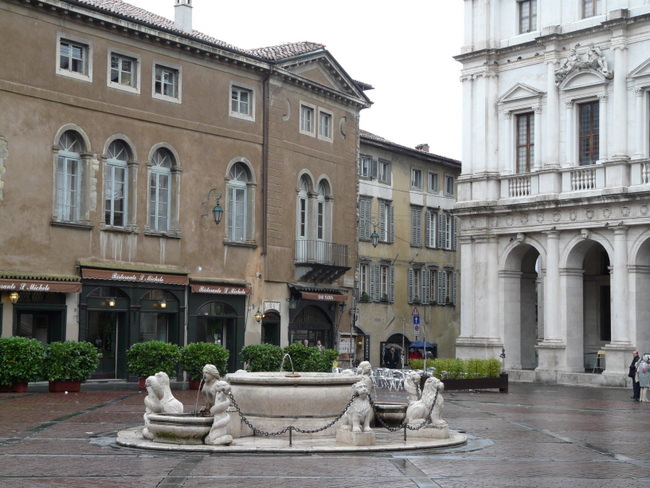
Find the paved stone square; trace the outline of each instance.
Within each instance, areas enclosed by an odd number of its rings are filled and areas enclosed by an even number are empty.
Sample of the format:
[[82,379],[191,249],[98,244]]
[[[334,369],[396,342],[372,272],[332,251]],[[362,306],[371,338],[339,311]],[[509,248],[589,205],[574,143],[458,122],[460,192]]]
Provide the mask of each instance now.
[[[623,488],[646,487],[650,485],[650,405],[632,401],[628,389],[577,387],[520,383],[511,383],[509,393],[487,392],[446,392],[443,415],[452,429],[463,431],[469,436],[468,444],[459,447],[400,452],[380,452],[361,454],[225,454],[173,453],[123,448],[115,444],[116,432],[142,424],[144,394],[130,384],[88,384],[83,385],[81,393],[47,393],[45,385],[31,385],[27,394],[0,393],[0,486],[5,488],[48,487],[84,488],[93,487],[183,488],[246,487],[332,488],[363,487],[400,488],[522,487]],[[185,404],[187,410],[193,410],[197,400],[196,391],[174,389],[175,396]],[[400,400],[404,394],[381,391],[376,396],[381,400]]]

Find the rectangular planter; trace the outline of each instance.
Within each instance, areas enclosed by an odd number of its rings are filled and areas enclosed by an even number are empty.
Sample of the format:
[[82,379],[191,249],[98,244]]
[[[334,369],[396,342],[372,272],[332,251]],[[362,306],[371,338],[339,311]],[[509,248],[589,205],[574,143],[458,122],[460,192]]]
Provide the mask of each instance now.
[[503,373],[500,377],[494,378],[455,379],[447,379],[443,380],[445,387],[445,391],[456,390],[468,390],[495,389],[499,389],[500,392],[507,393],[508,391],[508,375]]
[[49,381],[49,392],[80,392],[81,388],[81,381],[67,380],[61,380],[57,381]]

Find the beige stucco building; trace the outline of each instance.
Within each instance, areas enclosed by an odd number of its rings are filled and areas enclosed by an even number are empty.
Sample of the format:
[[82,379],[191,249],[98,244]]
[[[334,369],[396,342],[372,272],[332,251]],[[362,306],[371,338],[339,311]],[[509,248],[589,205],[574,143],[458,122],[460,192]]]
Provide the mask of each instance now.
[[125,351],[133,343],[157,338],[181,345],[198,340],[218,341],[230,350],[230,369],[238,368],[241,346],[262,341],[285,345],[291,340],[322,339],[327,346],[337,346],[340,330],[351,330],[350,313],[356,255],[356,169],[359,111],[371,104],[362,91],[369,87],[353,80],[322,45],[305,42],[245,51],[191,29],[192,0],[176,0],[176,21],[168,20],[117,0],[43,1],[0,0],[0,36],[4,53],[0,73],[0,312],[2,336],[27,335],[47,342],[66,339],[92,341],[104,354],[97,376],[126,378]]
[[409,148],[362,130],[360,142],[359,171],[359,260],[357,272],[357,312],[355,316],[359,334],[357,357],[368,359],[375,365],[383,364],[383,354],[386,347],[393,345],[408,356],[408,345],[415,340],[430,342],[430,352],[441,357],[455,357],[454,345],[459,329],[458,287],[459,279],[459,264],[456,242],[456,218],[451,214],[455,201],[455,184],[461,168],[459,161],[430,153],[427,145]]

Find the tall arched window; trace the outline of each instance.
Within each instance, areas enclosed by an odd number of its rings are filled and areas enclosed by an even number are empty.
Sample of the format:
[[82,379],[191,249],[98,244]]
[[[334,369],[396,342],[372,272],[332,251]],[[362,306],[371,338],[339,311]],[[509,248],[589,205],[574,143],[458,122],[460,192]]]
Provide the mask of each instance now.
[[174,158],[172,154],[168,149],[160,148],[153,154],[149,177],[149,226],[150,230],[162,232],[170,230],[170,212],[172,192],[172,176],[171,172],[174,165]]
[[120,140],[116,140],[111,143],[108,148],[104,169],[104,199],[105,203],[104,210],[105,215],[104,222],[107,225],[117,227],[125,227],[128,223],[128,161],[130,158],[130,153],[129,148],[125,142]]
[[309,194],[311,187],[311,181],[307,175],[302,175],[299,184],[297,204],[297,227],[296,231],[298,239],[309,239],[310,229],[309,220]]
[[83,168],[81,154],[84,150],[82,139],[76,132],[69,130],[61,135],[58,144],[59,150],[56,163],[55,190],[55,216],[57,220],[70,222],[79,221],[81,217],[81,210],[83,186]]
[[228,193],[227,198],[227,233],[229,241],[244,242],[248,240],[250,234],[248,185],[250,181],[250,174],[246,165],[240,162],[233,165],[229,173],[229,179],[227,185],[227,189]]
[[316,238],[319,240],[330,240],[331,234],[331,211],[330,207],[331,203],[331,197],[328,183],[325,181],[321,181],[318,188],[317,203],[317,219]]

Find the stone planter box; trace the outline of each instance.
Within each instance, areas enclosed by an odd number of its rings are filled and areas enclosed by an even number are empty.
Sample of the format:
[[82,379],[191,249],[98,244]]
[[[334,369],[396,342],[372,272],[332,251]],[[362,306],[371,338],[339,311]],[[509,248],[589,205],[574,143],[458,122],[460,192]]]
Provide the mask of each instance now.
[[445,387],[445,391],[458,390],[466,390],[497,389],[503,393],[508,393],[508,375],[503,373],[500,377],[494,378],[484,378],[462,379],[447,379],[443,380]]
[[49,381],[49,392],[80,392],[81,388],[81,381],[73,380],[58,380],[54,381]]

